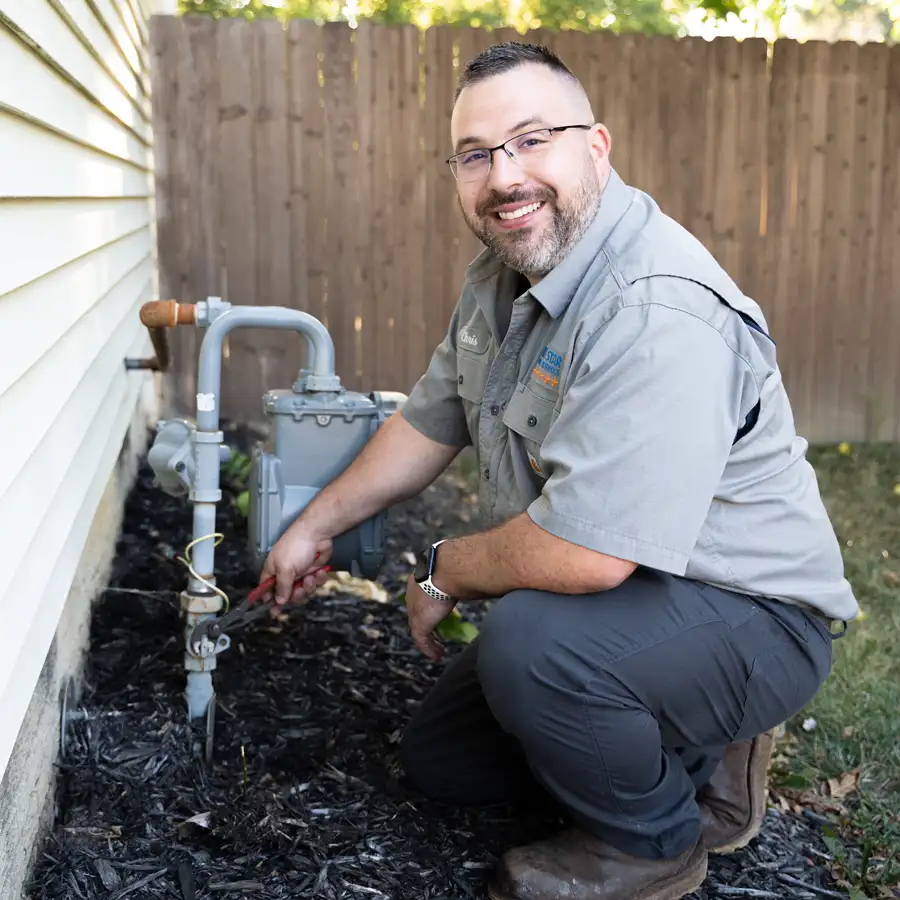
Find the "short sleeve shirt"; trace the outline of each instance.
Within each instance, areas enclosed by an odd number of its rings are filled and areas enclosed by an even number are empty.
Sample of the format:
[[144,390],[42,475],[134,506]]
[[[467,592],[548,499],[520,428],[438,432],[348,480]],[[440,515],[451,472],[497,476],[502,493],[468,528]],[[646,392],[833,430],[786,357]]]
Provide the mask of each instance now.
[[567,541],[644,566],[739,591],[812,607],[828,617],[854,619],[859,609],[844,572],[839,544],[817,489],[815,473],[805,457],[807,443],[795,433],[791,411],[762,309],[736,286],[705,248],[642,192],[628,186],[613,171],[594,220],[573,250],[547,277],[532,288],[485,249],[471,264],[445,338],[405,403],[402,414],[415,428],[439,443],[474,447],[480,465],[480,509],[487,528],[526,512],[541,528]]

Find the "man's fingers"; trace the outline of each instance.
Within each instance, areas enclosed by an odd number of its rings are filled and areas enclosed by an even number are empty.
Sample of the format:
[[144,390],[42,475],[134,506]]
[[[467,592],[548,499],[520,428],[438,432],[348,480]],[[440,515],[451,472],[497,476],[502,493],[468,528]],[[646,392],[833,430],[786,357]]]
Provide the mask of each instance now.
[[443,648],[437,640],[432,632],[425,632],[419,629],[413,629],[412,634],[414,642],[419,650],[428,658],[435,661],[440,659],[443,655]]
[[287,602],[291,597],[293,593],[293,587],[295,579],[293,570],[289,568],[281,568],[276,575],[276,603],[283,604]]

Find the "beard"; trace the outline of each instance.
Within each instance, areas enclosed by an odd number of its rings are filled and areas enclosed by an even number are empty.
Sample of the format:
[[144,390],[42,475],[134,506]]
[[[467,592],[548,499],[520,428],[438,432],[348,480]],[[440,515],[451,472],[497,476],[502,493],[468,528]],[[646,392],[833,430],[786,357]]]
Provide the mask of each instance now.
[[[504,194],[494,191],[477,206],[474,216],[470,216],[461,208],[467,224],[473,233],[504,265],[530,278],[543,278],[562,261],[582,236],[595,216],[602,192],[601,181],[593,165],[588,162],[583,168],[578,184],[568,201],[561,207],[556,191],[550,188],[522,189]],[[551,215],[551,222],[536,234],[531,227],[500,234],[489,226],[489,219],[494,215],[488,211],[502,204],[538,202],[543,201]]]

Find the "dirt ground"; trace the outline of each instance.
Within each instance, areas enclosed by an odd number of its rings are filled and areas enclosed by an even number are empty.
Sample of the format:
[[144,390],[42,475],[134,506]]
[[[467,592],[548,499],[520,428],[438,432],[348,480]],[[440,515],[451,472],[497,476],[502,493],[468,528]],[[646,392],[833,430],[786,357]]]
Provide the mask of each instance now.
[[[151,472],[144,467],[129,500],[113,576],[94,616],[87,688],[80,708],[88,717],[71,723],[58,786],[56,822],[40,851],[29,900],[85,900],[89,898],[202,900],[240,898],[387,898],[405,900],[481,898],[487,873],[505,848],[543,834],[557,823],[511,810],[464,810],[429,802],[406,787],[396,757],[397,740],[413,708],[421,701],[445,663],[429,664],[410,642],[403,605],[396,600],[411,567],[404,555],[440,535],[462,533],[478,523],[465,481],[451,471],[422,495],[392,510],[388,525],[389,560],[374,592],[343,587],[317,597],[279,621],[263,620],[234,635],[232,648],[220,657],[215,680],[218,697],[215,754],[210,766],[203,761],[201,730],[188,725],[183,699],[182,640],[177,598],[187,575],[178,559],[190,537],[190,506],[153,488]],[[718,897],[790,898],[843,897],[827,876],[825,847],[815,822],[770,810],[762,836],[743,852],[711,861],[709,878],[694,900]],[[229,487],[218,526],[228,538],[216,551],[217,574],[222,587],[237,600],[255,583],[243,560],[246,526]],[[477,623],[478,609],[462,610]],[[448,661],[461,648],[449,646]]]

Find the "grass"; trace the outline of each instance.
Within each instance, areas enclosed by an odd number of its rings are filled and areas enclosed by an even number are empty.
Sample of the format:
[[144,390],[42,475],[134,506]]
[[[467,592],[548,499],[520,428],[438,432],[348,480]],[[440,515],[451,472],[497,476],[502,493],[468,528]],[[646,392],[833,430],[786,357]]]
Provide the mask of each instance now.
[[[833,838],[829,841],[843,877],[857,897],[900,897],[900,758],[900,499],[900,445],[848,446],[811,448],[809,458],[817,473],[820,487],[843,551],[846,574],[863,609],[863,618],[851,624],[847,636],[835,642],[833,672],[816,698],[788,726],[783,776],[775,772],[774,784],[820,792],[826,799],[830,793],[826,781],[859,769],[859,788],[841,802],[832,803]],[[815,726],[805,731],[803,722],[814,718]],[[805,796],[815,805],[813,793]]]

